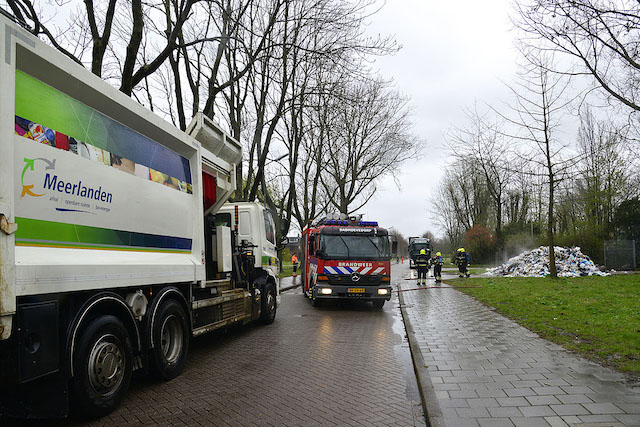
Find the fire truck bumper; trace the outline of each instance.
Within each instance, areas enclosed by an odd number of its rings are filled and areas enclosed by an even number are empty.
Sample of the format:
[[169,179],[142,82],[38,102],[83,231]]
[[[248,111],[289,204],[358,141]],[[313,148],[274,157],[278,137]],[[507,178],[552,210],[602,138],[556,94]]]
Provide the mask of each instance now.
[[350,286],[322,284],[317,284],[313,289],[314,298],[323,300],[348,299],[355,299],[367,301],[380,300],[390,300],[392,290],[391,286],[360,286],[354,285]]

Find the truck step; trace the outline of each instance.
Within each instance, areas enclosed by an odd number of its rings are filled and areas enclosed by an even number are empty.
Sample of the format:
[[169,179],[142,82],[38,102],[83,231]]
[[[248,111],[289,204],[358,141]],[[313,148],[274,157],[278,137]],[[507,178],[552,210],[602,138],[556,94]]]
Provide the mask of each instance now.
[[192,309],[195,310],[215,305],[221,304],[226,302],[235,300],[240,299],[250,298],[252,296],[248,291],[239,289],[232,289],[223,291],[222,291],[221,295],[213,298],[203,299],[192,302]]
[[217,287],[219,292],[223,290],[230,289],[232,288],[231,279],[226,278],[228,279],[223,279],[207,280],[200,283],[200,287],[202,288]]

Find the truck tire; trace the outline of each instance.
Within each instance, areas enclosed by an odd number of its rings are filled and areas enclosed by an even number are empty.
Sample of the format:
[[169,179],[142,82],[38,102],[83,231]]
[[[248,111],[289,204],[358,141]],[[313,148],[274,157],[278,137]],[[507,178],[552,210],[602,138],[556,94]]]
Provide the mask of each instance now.
[[160,379],[168,381],[176,377],[181,373],[185,366],[190,343],[189,328],[186,314],[184,309],[181,304],[172,299],[169,299],[161,304],[157,312],[152,329],[154,347],[150,351],[150,359],[153,371]]
[[82,333],[74,360],[74,375],[71,381],[71,387],[73,410],[79,415],[92,418],[97,418],[106,415],[112,411],[119,405],[129,386],[132,373],[132,349],[127,331],[123,324],[116,316],[104,315],[94,319]]
[[373,303],[374,308],[378,309],[382,309],[386,301],[381,299],[377,300],[374,300]]
[[312,307],[320,307],[322,303],[322,301],[314,297],[311,298],[311,303]]
[[274,284],[268,283],[265,288],[264,292],[262,296],[260,322],[266,325],[271,324],[274,322],[276,315],[277,308],[276,301],[276,294]]

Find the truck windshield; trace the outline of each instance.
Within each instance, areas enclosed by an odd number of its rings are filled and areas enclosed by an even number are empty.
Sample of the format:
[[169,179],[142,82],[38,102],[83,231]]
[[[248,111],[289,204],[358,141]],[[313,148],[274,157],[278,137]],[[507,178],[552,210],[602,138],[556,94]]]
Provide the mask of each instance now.
[[415,244],[412,244],[411,247],[411,251],[417,253],[419,253],[421,249],[429,250],[429,244],[427,243],[419,243]]
[[388,236],[334,235],[322,235],[320,239],[319,250],[319,255],[325,259],[351,259],[374,260],[385,260],[389,258],[389,251]]

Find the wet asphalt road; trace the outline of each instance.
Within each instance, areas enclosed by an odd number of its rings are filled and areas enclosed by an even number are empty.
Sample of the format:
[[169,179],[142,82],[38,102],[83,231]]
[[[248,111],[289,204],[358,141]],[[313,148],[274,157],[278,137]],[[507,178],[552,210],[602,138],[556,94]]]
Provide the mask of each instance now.
[[[167,384],[147,378],[134,378],[128,393],[118,410],[90,425],[184,425],[259,426],[336,425],[367,426],[378,425],[421,426],[425,423],[396,293],[381,311],[374,309],[370,303],[351,301],[329,303],[314,309],[297,288],[284,292],[275,322],[270,326],[250,325],[210,334],[192,340],[188,364],[182,375]],[[406,273],[406,265],[392,268],[392,283],[402,280],[399,271]],[[59,425],[81,425],[78,421],[68,420]]]

